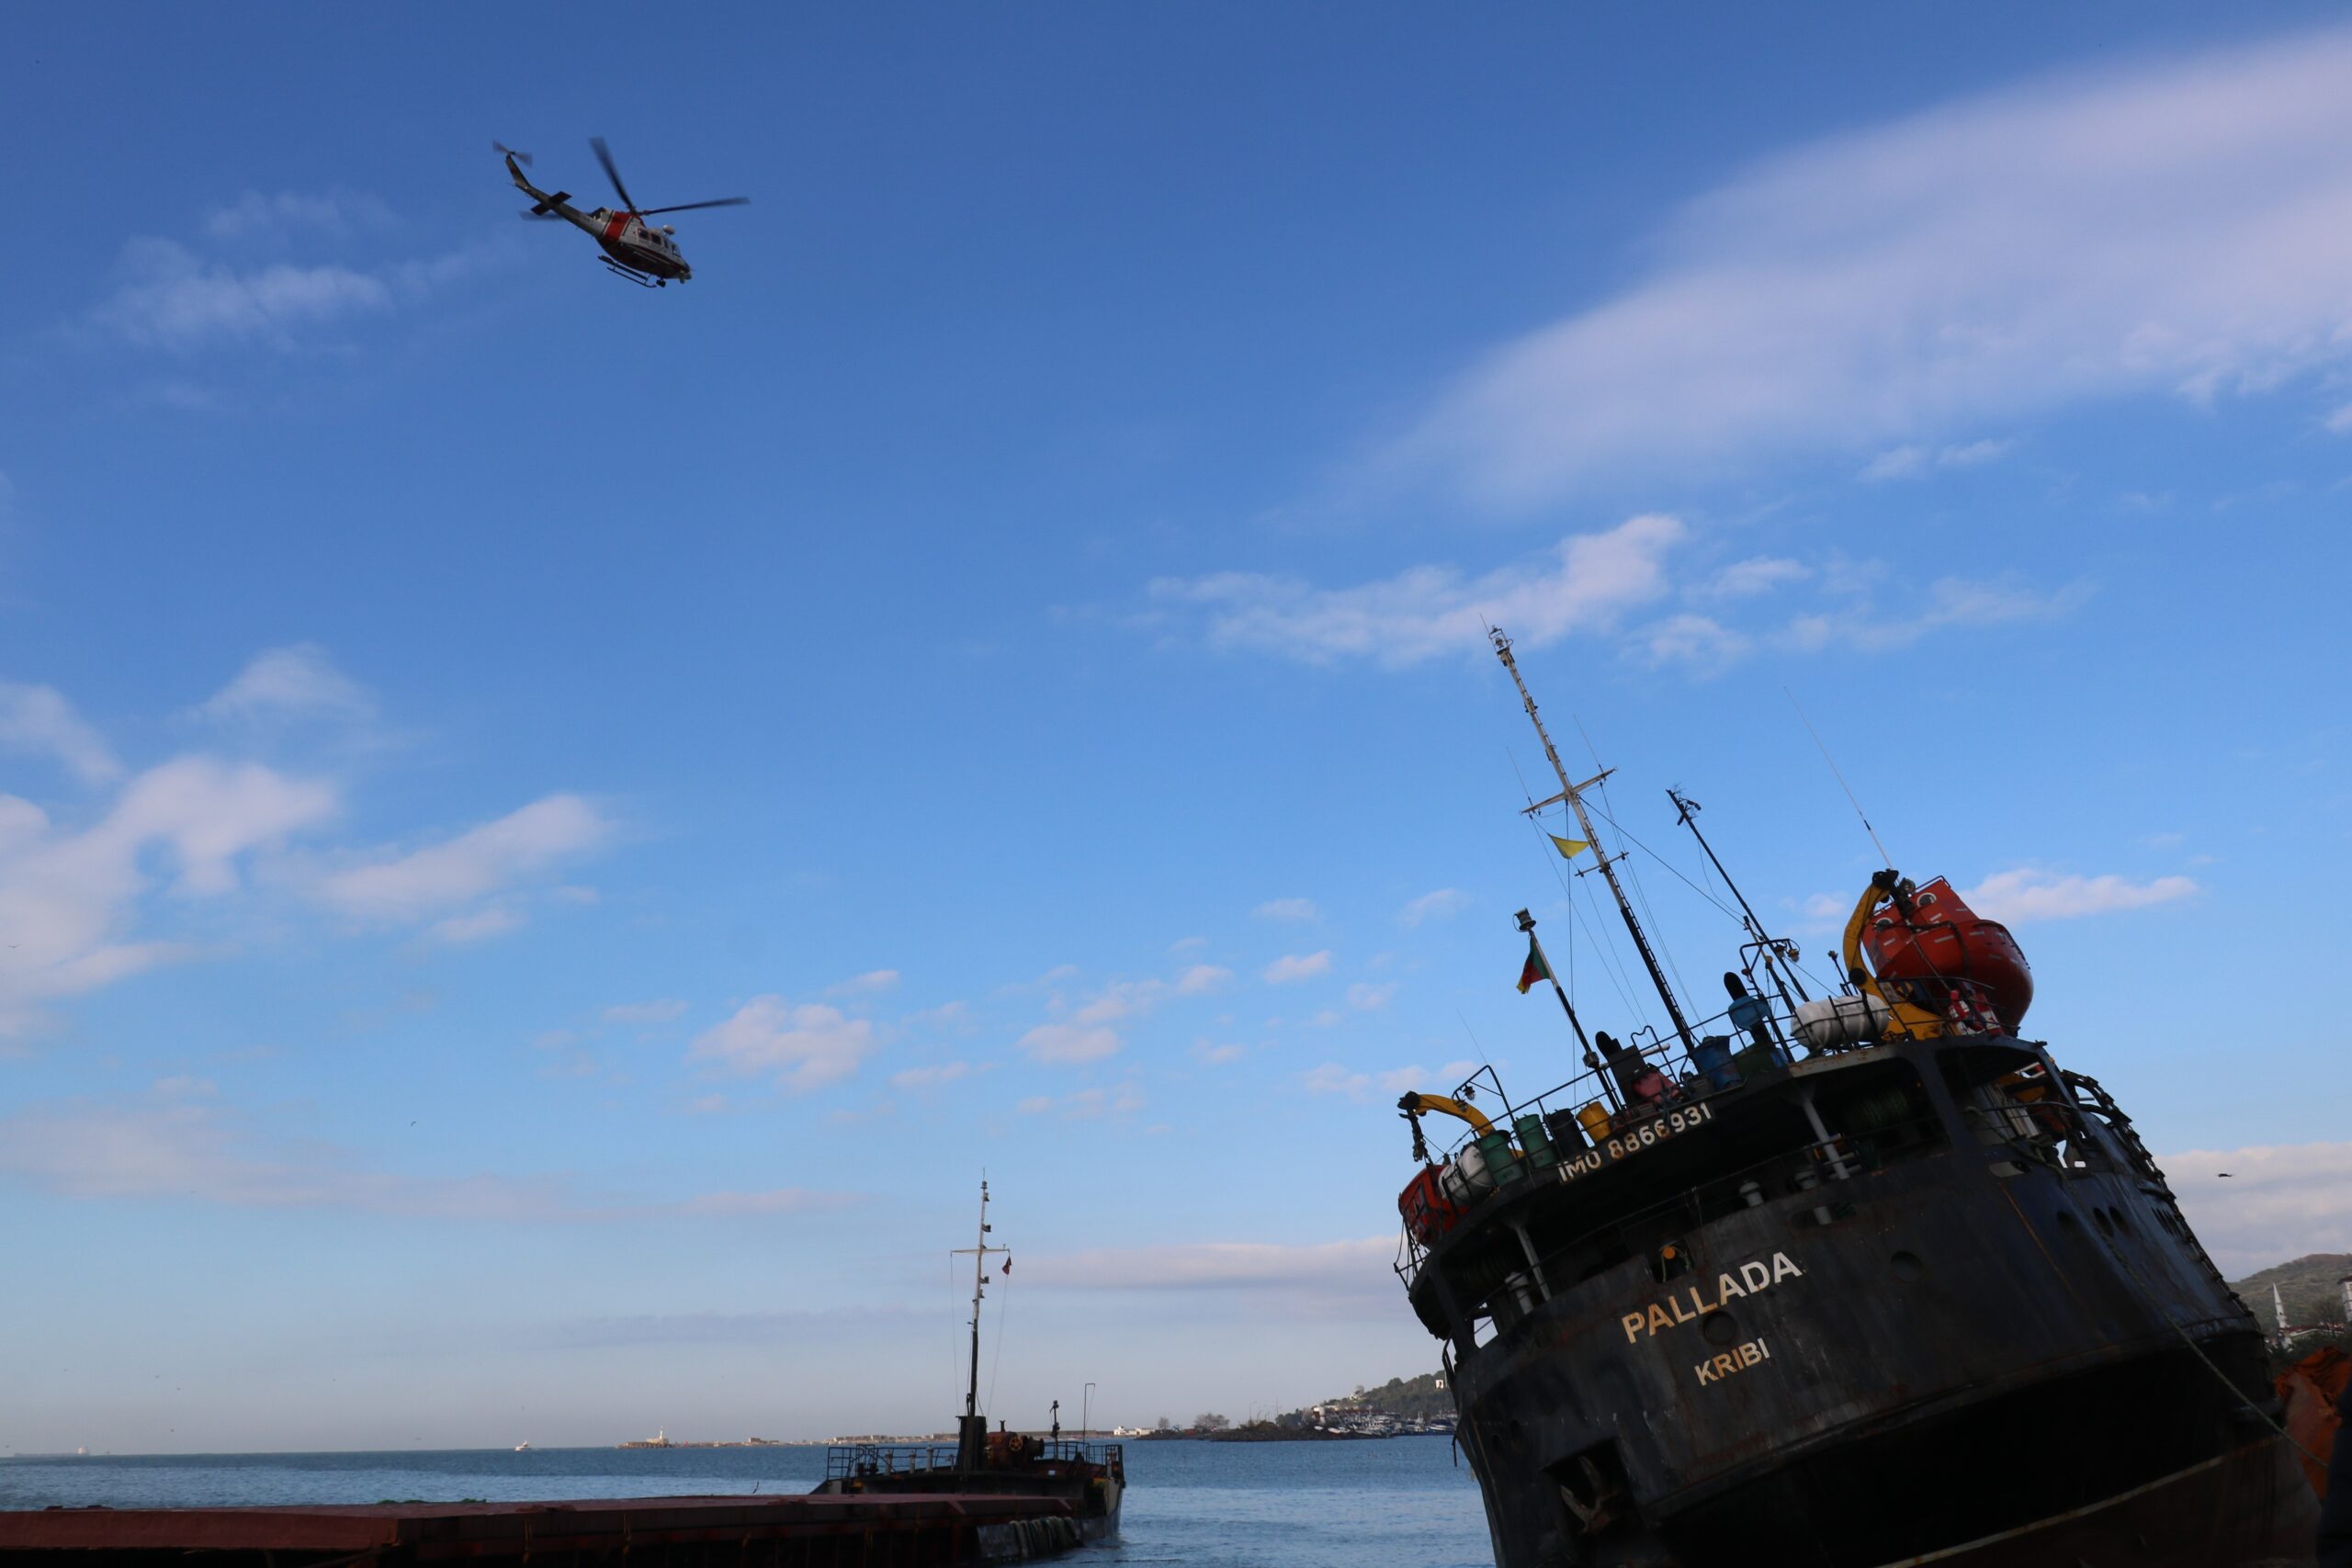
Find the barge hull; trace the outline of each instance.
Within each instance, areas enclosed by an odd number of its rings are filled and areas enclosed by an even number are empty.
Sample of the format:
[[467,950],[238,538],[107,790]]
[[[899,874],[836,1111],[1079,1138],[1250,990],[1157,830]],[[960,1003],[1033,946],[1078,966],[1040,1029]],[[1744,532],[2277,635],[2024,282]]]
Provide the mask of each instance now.
[[940,1495],[915,1496],[785,1495],[773,1497],[693,1496],[523,1503],[459,1503],[201,1509],[55,1509],[0,1513],[0,1568],[407,1568],[438,1562],[530,1563],[536,1568],[694,1568],[723,1562],[730,1568],[932,1568],[1049,1556],[1079,1543],[1070,1504],[1059,1498],[1000,1495]]

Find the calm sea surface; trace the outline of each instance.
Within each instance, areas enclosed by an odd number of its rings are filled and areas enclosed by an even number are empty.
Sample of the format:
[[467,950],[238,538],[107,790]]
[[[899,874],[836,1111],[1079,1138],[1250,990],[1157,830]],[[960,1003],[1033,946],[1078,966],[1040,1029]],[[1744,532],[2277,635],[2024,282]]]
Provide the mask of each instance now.
[[[1456,1468],[1449,1438],[1431,1437],[1345,1442],[1228,1444],[1178,1440],[1127,1443],[1129,1489],[1123,1514],[1124,1540],[1064,1559],[1091,1568],[1121,1563],[1177,1563],[1212,1568],[1489,1568],[1491,1557],[1476,1486],[1466,1466]],[[0,1510],[66,1506],[187,1506],[461,1499],[514,1500],[806,1491],[823,1472],[824,1450],[795,1447],[741,1450],[581,1450],[0,1459]]]

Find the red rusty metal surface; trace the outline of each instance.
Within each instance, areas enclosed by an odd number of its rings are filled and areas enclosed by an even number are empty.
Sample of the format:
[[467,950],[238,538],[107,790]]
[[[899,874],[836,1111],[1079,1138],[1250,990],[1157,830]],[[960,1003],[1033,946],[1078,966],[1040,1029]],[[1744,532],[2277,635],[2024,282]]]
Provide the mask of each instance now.
[[407,1547],[422,1556],[502,1556],[614,1544],[645,1545],[716,1539],[736,1541],[858,1531],[877,1533],[1069,1515],[1072,1506],[1062,1498],[1002,1495],[786,1495],[778,1496],[692,1496],[535,1502],[403,1504],[186,1509],[87,1508],[0,1512],[0,1551],[59,1550],[274,1551],[356,1553]]

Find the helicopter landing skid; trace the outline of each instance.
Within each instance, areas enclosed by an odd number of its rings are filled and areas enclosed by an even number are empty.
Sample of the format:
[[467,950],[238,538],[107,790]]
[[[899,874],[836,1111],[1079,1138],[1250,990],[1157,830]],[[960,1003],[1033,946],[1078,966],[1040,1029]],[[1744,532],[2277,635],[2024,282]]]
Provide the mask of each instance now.
[[643,288],[651,288],[666,286],[666,279],[659,279],[613,260],[609,256],[600,258],[609,271]]

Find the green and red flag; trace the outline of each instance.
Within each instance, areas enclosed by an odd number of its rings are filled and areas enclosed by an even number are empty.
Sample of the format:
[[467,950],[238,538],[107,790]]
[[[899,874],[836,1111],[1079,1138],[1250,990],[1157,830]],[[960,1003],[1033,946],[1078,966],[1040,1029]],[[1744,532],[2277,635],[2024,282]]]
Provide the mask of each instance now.
[[1554,978],[1539,946],[1532,936],[1530,951],[1518,983],[1518,990],[1522,996],[1540,981],[1548,981]]

